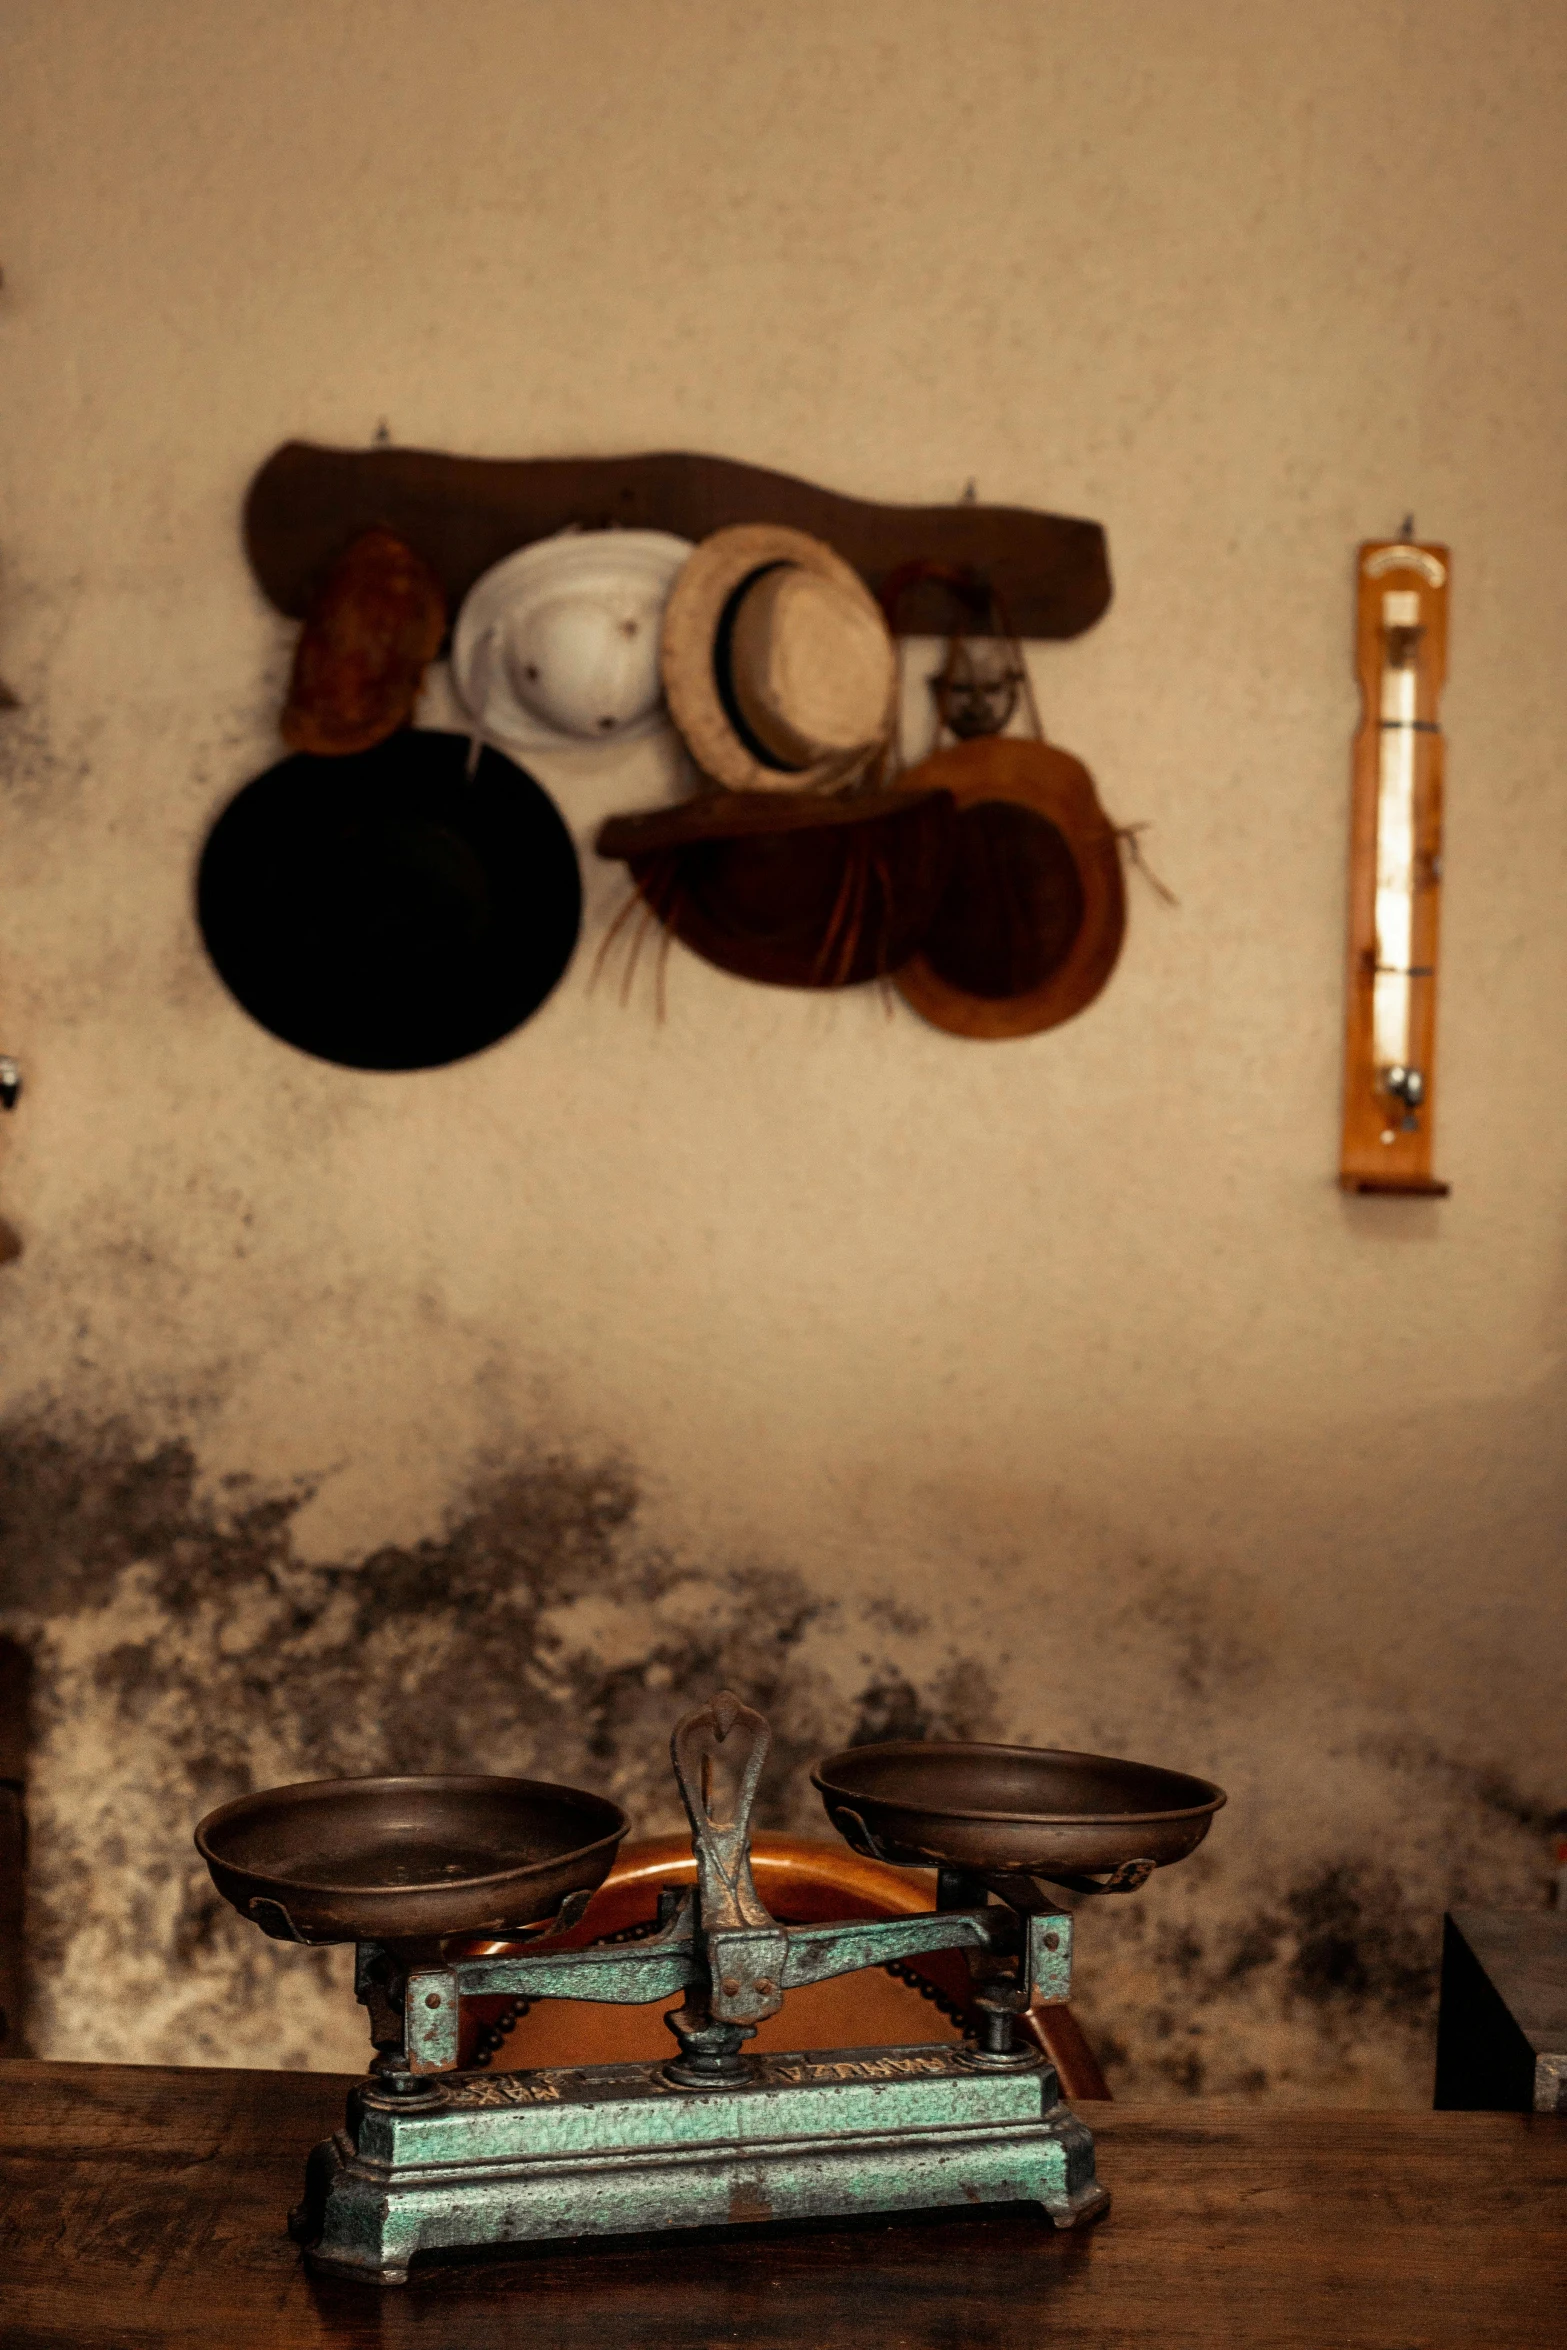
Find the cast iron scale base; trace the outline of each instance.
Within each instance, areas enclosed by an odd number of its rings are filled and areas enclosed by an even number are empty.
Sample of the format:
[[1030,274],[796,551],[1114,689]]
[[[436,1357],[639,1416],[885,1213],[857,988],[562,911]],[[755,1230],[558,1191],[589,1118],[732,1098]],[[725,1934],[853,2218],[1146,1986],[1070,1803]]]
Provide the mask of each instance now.
[[[834,1823],[860,1851],[938,1866],[937,1908],[922,1915],[785,1928],[762,1905],[749,1870],[749,1815],[769,1735],[763,1718],[725,1694],[677,1725],[671,1752],[693,1831],[697,1884],[662,1896],[658,1933],[638,1944],[461,1957],[446,1942],[547,1919],[557,1932],[574,1922],[608,1869],[625,1822],[603,1799],[521,1780],[323,1782],[239,1800],[202,1821],[197,1841],[223,1895],[275,1937],[308,1942],[357,1938],[356,1981],[379,2053],[368,2080],[351,2093],[345,2129],[314,2149],[291,2229],[316,2269],[373,2282],[402,2283],[415,2256],[528,2240],[1027,2200],[1068,2228],[1105,2212],[1089,2132],[1062,2102],[1054,2067],[1014,2037],[1014,2019],[1038,2000],[1064,2001],[1071,1983],[1072,1918],[1049,1888],[1127,1890],[1198,1842],[1224,1796],[1205,1781],[1101,1758],[952,1745],[866,1748],[828,1759],[814,1775]],[[936,1950],[964,1950],[975,1981],[980,2043],[748,2055],[742,2044],[794,1987]],[[457,2070],[461,2002],[495,1995],[649,2005],[683,1992],[670,2060],[495,2073]],[[1049,1777],[1054,1811],[1008,1807]],[[471,1868],[483,1832],[492,1868]],[[496,1828],[496,1804],[510,1804],[511,1830]],[[1078,1804],[1061,1806],[1063,1773]]]

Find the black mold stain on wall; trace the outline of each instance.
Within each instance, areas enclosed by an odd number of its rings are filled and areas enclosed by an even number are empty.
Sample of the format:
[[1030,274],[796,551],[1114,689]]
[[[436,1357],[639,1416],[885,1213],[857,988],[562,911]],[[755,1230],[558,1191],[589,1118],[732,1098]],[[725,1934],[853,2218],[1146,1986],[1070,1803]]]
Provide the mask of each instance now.
[[[1106,2019],[1095,2037],[1113,2086],[1118,2075],[1191,2095],[1265,2092],[1276,2086],[1280,2069],[1268,2060],[1267,2030],[1245,2034],[1251,2061],[1235,2063],[1244,2011],[1260,1990],[1270,2015],[1299,2020],[1330,2073],[1356,2041],[1382,2040],[1420,2065],[1432,2018],[1438,1973],[1438,1913],[1415,1909],[1396,1871],[1364,1863],[1332,1864],[1308,1870],[1278,1898],[1234,1909],[1224,1900],[1173,1919],[1126,1908],[1113,1920],[1119,1942],[1138,1944],[1157,1989],[1136,2015],[1145,2044],[1134,2053],[1124,2026]],[[1291,2035],[1286,2056],[1298,2060],[1299,2049]]]
[[260,2002],[272,1957],[216,1897],[189,1841],[200,1814],[252,1786],[314,1776],[454,1770],[530,1772],[614,1793],[640,1834],[675,1827],[680,1815],[667,1764],[668,1732],[680,1713],[727,1684],[769,1713],[774,1745],[758,1803],[759,1825],[795,1823],[808,1802],[807,1763],[848,1732],[798,1657],[802,1635],[832,1607],[791,1572],[754,1561],[693,1569],[634,1536],[638,1491],[627,1466],[543,1458],[493,1474],[466,1498],[441,1535],[344,1564],[306,1564],[294,1554],[293,1521],[307,1494],[257,1496],[238,1482],[221,1504],[201,1495],[195,1454],[182,1440],[143,1449],[127,1426],[65,1432],[47,1418],[10,1427],[0,1450],[0,1622],[28,1637],[38,1661],[34,1837],[28,1942],[35,2014],[44,2037],[89,1943],[98,1966],[143,1979],[152,1953],[172,1978],[224,1974],[240,2018]]
[[[875,1591],[825,1593],[787,1563],[679,1558],[646,1534],[631,1466],[541,1453],[493,1470],[465,1494],[439,1533],[350,1562],[299,1558],[294,1525],[308,1492],[265,1493],[243,1478],[209,1491],[188,1441],[145,1442],[129,1425],[71,1426],[46,1411],[0,1429],[0,1629],[26,1640],[35,1662],[29,1951],[31,2044],[43,2054],[169,2061],[356,2064],[364,2047],[338,1954],[279,1950],[220,1904],[189,1841],[201,1813],[247,1788],[306,1777],[384,1771],[511,1770],[580,1783],[615,1796],[641,1835],[680,1825],[666,1745],[677,1715],[727,1684],[769,1713],[775,1742],[759,1805],[760,1825],[826,1832],[806,1774],[820,1752],[891,1737],[1037,1737],[1009,1717],[992,1666]],[[1389,1821],[1422,1824],[1383,1844],[1365,1823],[1311,1854],[1259,1847],[1241,1799],[1196,1857],[1134,1899],[1086,1903],[1080,1926],[1079,2005],[1118,2092],[1363,2095],[1420,2102],[1426,2078],[1441,1907],[1455,1898],[1541,1898],[1547,1817],[1499,1779],[1363,1731],[1347,1716],[1344,1737],[1364,1746],[1363,1779]],[[1196,1741],[1246,1699],[1222,1659],[1246,1644],[1188,1593],[1174,1615],[1157,1587],[1143,1610],[1155,1645],[1138,1667],[1176,1691],[1161,1735]],[[1253,1764],[1261,1785],[1300,1768],[1284,1724]],[[1135,1688],[1112,1735],[1137,1745]],[[1201,1645],[1201,1688],[1181,1670]]]
[[989,1673],[978,1661],[964,1657],[939,1673],[925,1695],[899,1674],[874,1677],[861,1692],[847,1744],[854,1747],[898,1741],[937,1739],[981,1741],[998,1737],[996,1693]]

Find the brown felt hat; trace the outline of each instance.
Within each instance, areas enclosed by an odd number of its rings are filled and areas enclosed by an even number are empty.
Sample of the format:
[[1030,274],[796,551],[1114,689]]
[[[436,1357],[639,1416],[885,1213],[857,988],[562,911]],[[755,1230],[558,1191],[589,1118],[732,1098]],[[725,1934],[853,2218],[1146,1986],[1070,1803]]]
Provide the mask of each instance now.
[[863,774],[891,734],[897,683],[896,651],[882,611],[856,572],[825,543],[784,526],[740,525],[719,531],[700,544],[678,576],[664,614],[661,658],[667,705],[697,764],[709,777],[733,790],[779,793],[840,790]]
[[280,730],[290,749],[320,756],[347,756],[369,750],[410,722],[426,667],[439,649],[446,627],[445,592],[430,565],[391,530],[377,525],[358,534],[329,569],[308,613],[298,644]]
[[717,967],[753,981],[800,988],[832,988],[896,973],[923,937],[948,881],[955,811],[946,791],[864,791],[830,798],[812,792],[711,792],[667,808],[609,819],[598,834],[598,854],[628,862],[643,900],[670,933]]
[[1103,988],[1120,953],[1126,920],[1119,842],[1085,767],[1066,753],[1037,740],[986,736],[937,751],[901,779],[906,789],[950,792],[956,809],[950,876],[917,951],[897,974],[896,985],[910,1005],[936,1026],[972,1038],[1021,1037],[1054,1026],[1084,1009]]

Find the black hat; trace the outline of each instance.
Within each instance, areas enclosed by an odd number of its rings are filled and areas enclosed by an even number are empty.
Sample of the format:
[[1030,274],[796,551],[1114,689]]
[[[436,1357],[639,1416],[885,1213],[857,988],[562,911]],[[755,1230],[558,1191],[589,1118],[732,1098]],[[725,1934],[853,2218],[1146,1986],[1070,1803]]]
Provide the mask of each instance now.
[[522,768],[493,748],[484,748],[469,774],[470,743],[460,735],[404,729],[365,753],[330,758],[302,753],[286,758],[246,785],[218,818],[204,848],[197,883],[198,920],[213,964],[240,1004],[274,1035],[324,1059],[354,1068],[400,1070],[444,1065],[485,1048],[527,1019],[549,995],[570,962],[581,920],[581,883],[574,845],[552,800]]

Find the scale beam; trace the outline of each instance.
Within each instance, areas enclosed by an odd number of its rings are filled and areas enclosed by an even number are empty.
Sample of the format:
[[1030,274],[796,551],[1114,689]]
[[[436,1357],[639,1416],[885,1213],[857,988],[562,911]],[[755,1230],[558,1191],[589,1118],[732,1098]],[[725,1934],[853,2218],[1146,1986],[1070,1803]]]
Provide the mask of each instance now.
[[407,2068],[416,2075],[450,2071],[458,2062],[461,2001],[475,1997],[561,1998],[624,2005],[650,2005],[696,1986],[710,1987],[710,2013],[719,2022],[752,2020],[725,2012],[744,2003],[728,1986],[753,1980],[758,1953],[768,1954],[778,1973],[762,1979],[780,1992],[943,1949],[964,1950],[1006,1962],[1021,1954],[1025,1964],[1001,1995],[1019,2013],[1036,2000],[1065,2001],[1070,1995],[1072,1921],[1066,1914],[1038,1913],[1023,1921],[999,1904],[989,1909],[763,1930],[724,1931],[693,1937],[689,1909],[658,1939],[636,1948],[613,1947],[468,1959],[446,1967],[416,1966],[406,1976],[403,2004]]

